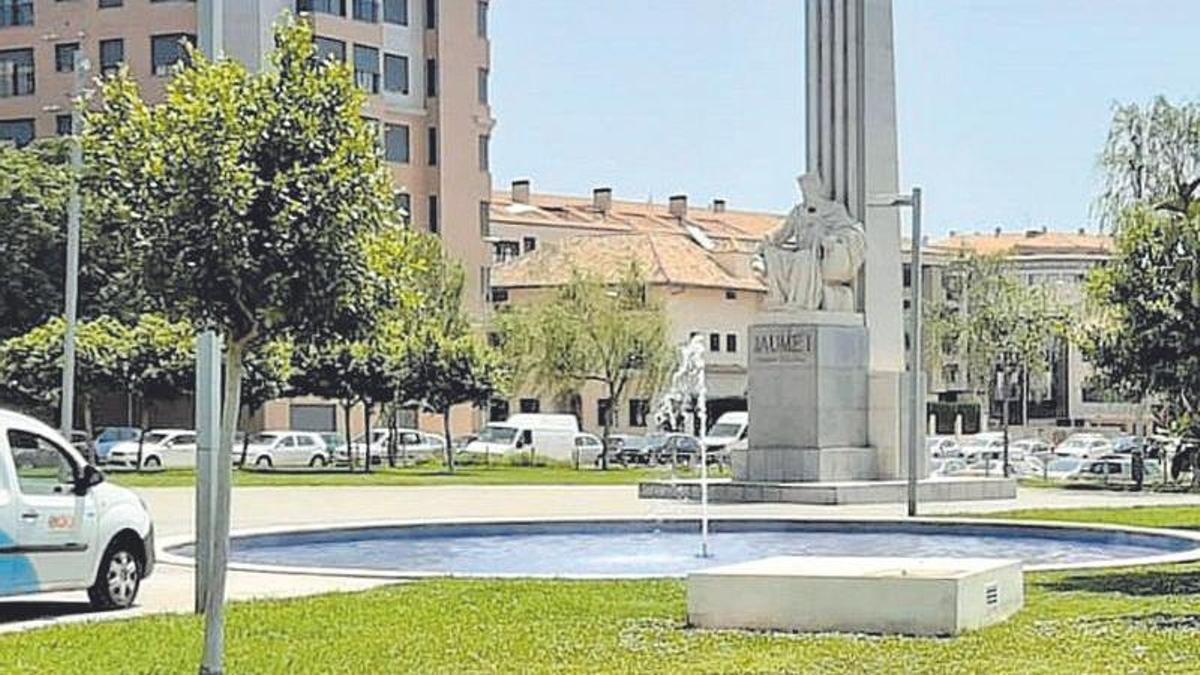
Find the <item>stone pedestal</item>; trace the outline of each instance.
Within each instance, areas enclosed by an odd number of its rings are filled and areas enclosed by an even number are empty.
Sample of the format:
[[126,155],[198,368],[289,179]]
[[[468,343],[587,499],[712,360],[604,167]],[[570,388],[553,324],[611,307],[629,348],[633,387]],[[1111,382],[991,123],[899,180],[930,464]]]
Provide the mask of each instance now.
[[748,452],[734,467],[734,480],[784,482],[866,480],[878,477],[877,451],[868,446],[868,349],[866,328],[860,315],[819,312],[803,314],[769,314],[749,329],[749,369],[748,404],[751,421]]

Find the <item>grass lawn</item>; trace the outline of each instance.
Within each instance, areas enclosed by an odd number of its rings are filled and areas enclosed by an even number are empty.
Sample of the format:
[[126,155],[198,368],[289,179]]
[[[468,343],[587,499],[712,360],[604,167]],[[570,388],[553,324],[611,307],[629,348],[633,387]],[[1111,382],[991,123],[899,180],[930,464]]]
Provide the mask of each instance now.
[[[228,669],[230,673],[488,673],[663,673],[1069,673],[1196,672],[1200,661],[1200,564],[1105,572],[1028,574],[1026,610],[1007,623],[953,639],[886,638],[842,635],[805,636],[693,631],[684,626],[685,590],[678,581],[588,582],[440,580],[296,600],[235,604],[230,611]],[[180,616],[62,627],[0,637],[0,671],[19,673],[194,672],[200,651],[200,621]],[[1127,523],[1194,526],[1200,518],[1186,509],[1149,508],[1118,511],[1073,511],[1062,515],[1073,520],[1117,521],[1117,513],[1132,514]],[[1047,513],[1024,512],[1022,518],[1045,519]]]
[[[567,466],[549,466],[529,467],[498,465],[488,467],[475,465],[458,467],[454,474],[445,473],[439,465],[423,465],[407,468],[374,468],[371,474],[338,472],[262,472],[250,470],[233,472],[235,486],[415,486],[442,485],[616,485],[635,484],[641,481],[667,479],[670,475],[669,468],[663,467],[626,469],[616,466],[607,471],[592,469],[576,470]],[[180,487],[194,485],[194,470],[163,470],[152,473],[110,472],[105,475],[114,483],[129,487]],[[685,477],[691,475],[680,470],[677,475]]]

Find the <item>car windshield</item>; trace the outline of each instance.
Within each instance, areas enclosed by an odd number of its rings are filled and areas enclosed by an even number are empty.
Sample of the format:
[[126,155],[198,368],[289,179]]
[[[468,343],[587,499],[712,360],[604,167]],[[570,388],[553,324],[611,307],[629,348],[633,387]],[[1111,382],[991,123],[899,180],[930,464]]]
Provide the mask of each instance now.
[[121,439],[131,437],[136,434],[130,430],[119,428],[110,428],[104,428],[95,440],[102,442],[121,440]]
[[623,438],[622,446],[627,449],[640,449],[645,447],[649,444],[649,439],[645,437],[635,436],[631,436]]
[[252,445],[271,445],[279,438],[279,434],[273,433],[258,433],[251,436],[248,442]]
[[1067,472],[1072,471],[1078,468],[1081,462],[1076,459],[1063,458],[1061,459],[1057,459],[1049,463],[1045,468],[1049,471],[1059,472],[1057,471]]
[[974,437],[966,439],[962,444],[963,449],[979,448],[985,448],[991,444],[994,439],[987,437]]
[[1069,437],[1064,443],[1064,447],[1086,447],[1090,445],[1096,444],[1099,439],[1096,439],[1092,437]]
[[478,440],[490,443],[501,443],[506,444],[512,442],[516,436],[517,432],[517,428],[502,426],[488,425],[480,432]]
[[149,445],[160,444],[167,438],[167,434],[155,432],[152,432],[145,435],[143,442]]
[[[374,430],[371,435],[371,442],[373,445],[381,442],[386,436],[386,431],[382,430]],[[359,444],[365,442],[366,435],[365,433],[361,433],[355,437],[353,442]]]
[[730,423],[720,423],[713,426],[708,432],[708,436],[713,437],[733,437],[738,435],[741,429],[741,425]]

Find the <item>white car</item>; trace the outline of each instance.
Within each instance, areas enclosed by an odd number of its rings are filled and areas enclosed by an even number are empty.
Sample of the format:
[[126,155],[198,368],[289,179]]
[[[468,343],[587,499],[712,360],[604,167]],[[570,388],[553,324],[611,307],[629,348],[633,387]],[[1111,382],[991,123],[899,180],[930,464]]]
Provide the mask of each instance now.
[[932,459],[930,463],[930,473],[931,477],[941,477],[954,476],[962,473],[967,470],[967,465],[965,461],[960,458],[951,457],[946,458]]
[[[94,467],[57,432],[33,418],[0,409],[0,597],[52,591],[86,590],[93,606],[99,609],[125,608],[133,604],[143,579],[149,576],[154,566],[153,525],[147,508],[133,492],[105,482],[103,473]],[[15,459],[19,453],[25,459],[19,466]]]
[[[1069,482],[1107,485],[1112,484],[1118,485],[1134,483],[1132,472],[1132,459],[1127,456],[1110,456],[1101,458],[1081,460],[1078,470],[1064,477]],[[1143,483],[1158,482],[1162,481],[1162,471],[1158,462],[1154,460],[1145,460]]]
[[1056,447],[1054,451],[1056,455],[1063,457],[1093,458],[1111,453],[1114,449],[1111,440],[1101,434],[1093,433],[1076,433],[1068,437]]
[[[196,466],[196,435],[194,431],[174,429],[152,430],[145,434],[142,441],[142,467],[147,469],[168,468],[192,468]],[[138,441],[121,441],[110,448],[105,463],[109,465],[136,469],[138,456]]]
[[[442,457],[445,451],[445,442],[443,436],[408,428],[398,428],[396,432],[396,441],[395,450],[397,460],[408,459],[424,460],[437,457]],[[380,464],[387,459],[391,430],[384,428],[372,428],[370,444],[372,464]],[[363,457],[366,447],[366,434],[358,434],[351,447],[357,462]],[[343,463],[348,462],[348,452],[343,445],[334,453],[337,461]]]
[[952,436],[930,436],[926,438],[926,448],[931,459],[940,459],[954,457],[961,457],[962,453],[957,440]]
[[[601,462],[601,457],[603,450],[603,444],[601,438],[589,433],[579,433],[575,435],[574,441],[576,456],[576,461],[579,466],[599,466]],[[609,462],[617,463],[614,457],[610,455]]]
[[246,463],[264,469],[287,466],[299,466],[322,467],[332,463],[332,455],[320,433],[289,431],[265,431],[253,435],[249,438],[246,454]]

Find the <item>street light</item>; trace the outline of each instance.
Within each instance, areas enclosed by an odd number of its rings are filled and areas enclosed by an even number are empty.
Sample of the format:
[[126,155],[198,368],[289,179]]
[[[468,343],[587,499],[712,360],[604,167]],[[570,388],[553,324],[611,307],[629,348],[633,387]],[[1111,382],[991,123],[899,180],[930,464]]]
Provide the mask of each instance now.
[[911,360],[909,427],[909,449],[907,457],[907,512],[910,517],[917,516],[917,490],[918,452],[922,451],[920,427],[923,421],[921,381],[920,374],[923,355],[921,334],[922,320],[922,298],[921,203],[922,193],[920,187],[913,187],[911,194],[874,195],[868,203],[868,207],[888,208],[909,207],[912,213],[911,280],[912,297],[911,344],[912,355]]
[[72,97],[70,163],[74,178],[71,182],[68,205],[67,234],[67,251],[65,289],[65,316],[64,355],[62,375],[62,390],[60,398],[60,416],[61,432],[65,438],[71,439],[74,425],[76,326],[77,314],[81,216],[82,207],[79,186],[79,177],[82,172],[82,150],[80,134],[82,130],[81,101],[85,94],[90,64],[80,50],[76,50],[73,57],[74,87]]

